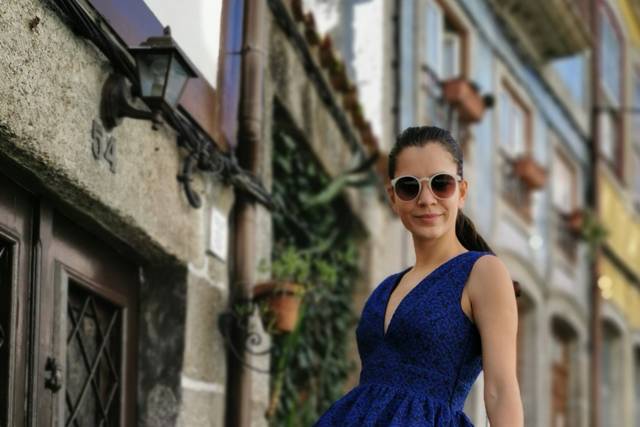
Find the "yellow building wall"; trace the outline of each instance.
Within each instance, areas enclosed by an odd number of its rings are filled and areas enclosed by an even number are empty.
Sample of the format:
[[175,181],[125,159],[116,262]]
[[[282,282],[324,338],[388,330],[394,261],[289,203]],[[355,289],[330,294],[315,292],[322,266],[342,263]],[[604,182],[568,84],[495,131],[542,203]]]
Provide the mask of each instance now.
[[600,266],[602,276],[610,279],[602,283],[601,290],[603,297],[608,300],[617,307],[623,314],[631,327],[635,329],[640,329],[640,291],[638,287],[629,282],[623,274],[609,261],[603,256]]
[[[640,221],[632,214],[614,185],[606,175],[601,174],[599,179],[600,189],[600,218],[604,225],[609,230],[606,245],[624,262],[628,269],[640,277]],[[640,329],[640,287],[630,282],[625,275],[605,257],[601,257],[601,275],[607,278],[601,283],[602,294],[604,298],[608,299],[622,311],[632,327]]]
[[609,231],[607,240],[607,244],[626,265],[631,270],[640,278],[640,222],[634,214],[632,214],[631,209],[624,201],[607,176],[602,173],[599,180],[600,184],[600,204],[599,209],[601,221]]
[[625,22],[624,23],[628,33],[631,43],[637,46],[640,46],[640,23],[634,13],[630,3],[632,0],[619,0],[618,3],[620,11]]

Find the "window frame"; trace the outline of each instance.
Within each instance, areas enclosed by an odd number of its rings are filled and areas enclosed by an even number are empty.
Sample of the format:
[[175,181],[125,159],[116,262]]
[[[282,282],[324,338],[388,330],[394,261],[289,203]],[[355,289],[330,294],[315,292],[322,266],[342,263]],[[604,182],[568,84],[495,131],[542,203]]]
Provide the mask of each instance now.
[[[435,50],[437,64],[431,64],[430,51],[430,40],[429,31],[430,25],[425,25],[425,29],[422,38],[425,45],[423,52],[423,57],[420,62],[423,68],[427,68],[431,74],[435,76],[439,80],[446,80],[458,77],[467,77],[468,73],[469,59],[469,32],[468,27],[449,5],[441,0],[426,0],[424,12],[424,23],[428,22],[429,12],[434,7],[438,12],[438,17],[440,20],[437,24],[438,32]],[[444,76],[445,52],[444,46],[447,36],[451,37],[452,35],[456,35],[458,39],[457,58],[457,66],[458,70],[457,75]]]
[[[533,192],[524,182],[514,175],[513,168],[515,161],[519,158],[532,155],[533,145],[533,111],[530,103],[526,101],[520,90],[510,80],[506,75],[501,75],[499,82],[499,92],[496,119],[498,123],[497,129],[498,135],[498,152],[501,163],[501,173],[500,178],[502,182],[500,196],[518,215],[528,225],[533,224]],[[504,106],[502,102],[503,96],[507,96],[512,105],[516,105],[523,113],[523,147],[522,152],[516,153],[509,152],[503,141],[503,110]],[[513,194],[518,194],[517,198]]]
[[[619,74],[618,94],[612,93],[615,88],[609,88],[605,82],[605,63],[604,54],[600,55],[599,71],[603,77],[598,88],[601,95],[601,110],[598,115],[600,134],[600,143],[598,149],[598,155],[611,170],[619,182],[624,186],[625,182],[624,175],[624,151],[625,129],[625,118],[620,109],[625,105],[626,74],[625,67],[626,62],[625,39],[619,20],[614,11],[605,2],[601,2],[599,10],[600,28],[600,38],[598,42],[602,52],[607,52],[611,49],[604,49],[603,38],[604,20],[608,22],[618,43],[620,53],[617,67]],[[610,115],[615,133],[612,150],[612,158],[603,153],[602,120],[605,113]]]
[[[569,262],[575,263],[577,259],[577,241],[568,226],[567,221],[568,215],[575,211],[579,206],[578,193],[579,195],[578,180],[579,166],[574,163],[568,154],[560,145],[558,136],[554,134],[555,141],[552,160],[553,168],[551,178],[552,183],[551,188],[552,193],[551,198],[551,204],[553,209],[555,229],[555,247],[559,249],[565,256]],[[563,164],[569,174],[569,190],[570,194],[569,205],[566,209],[562,206],[558,206],[555,199],[558,180],[558,172],[556,168],[558,163]]]

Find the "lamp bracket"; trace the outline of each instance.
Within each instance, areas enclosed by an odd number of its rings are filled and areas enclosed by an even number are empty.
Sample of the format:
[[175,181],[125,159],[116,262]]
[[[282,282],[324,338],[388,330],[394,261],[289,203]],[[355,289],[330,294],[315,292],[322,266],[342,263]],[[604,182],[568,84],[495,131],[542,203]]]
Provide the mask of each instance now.
[[161,120],[161,113],[159,110],[155,111],[146,111],[137,109],[131,105],[133,99],[131,83],[121,74],[111,73],[103,85],[100,111],[101,117],[106,129],[110,130],[116,127],[122,122],[122,118],[127,117],[140,120],[148,120],[153,122],[152,129],[157,130]]

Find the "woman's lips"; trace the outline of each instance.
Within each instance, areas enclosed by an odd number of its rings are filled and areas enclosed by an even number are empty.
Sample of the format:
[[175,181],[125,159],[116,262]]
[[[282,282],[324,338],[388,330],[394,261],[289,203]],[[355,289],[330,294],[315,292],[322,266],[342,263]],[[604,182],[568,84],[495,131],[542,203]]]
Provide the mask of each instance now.
[[416,216],[416,217],[420,222],[431,223],[436,221],[442,214],[428,214],[424,215]]

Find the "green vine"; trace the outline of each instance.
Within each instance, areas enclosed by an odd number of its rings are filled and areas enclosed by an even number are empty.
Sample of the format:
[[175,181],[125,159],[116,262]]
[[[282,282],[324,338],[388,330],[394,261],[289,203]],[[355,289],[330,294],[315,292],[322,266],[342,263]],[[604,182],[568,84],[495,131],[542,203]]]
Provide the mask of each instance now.
[[609,234],[608,230],[600,221],[596,214],[590,209],[586,209],[584,212],[583,222],[579,234],[581,239],[588,244],[590,257],[593,258],[596,248],[605,241]]
[[306,145],[281,129],[274,132],[274,174],[273,195],[284,203],[289,213],[287,217],[273,213],[274,243],[271,274],[278,278],[289,275],[308,278],[302,304],[300,319],[293,333],[273,336],[270,422],[271,426],[310,426],[342,394],[345,381],[355,367],[348,360],[348,350],[356,320],[352,307],[354,284],[359,274],[358,263],[358,242],[364,235],[361,226],[349,212],[349,207],[341,197],[334,197],[334,192],[319,203],[309,203],[310,200],[319,201],[315,196],[330,188],[332,181],[322,169]]

